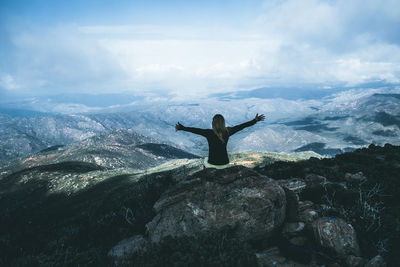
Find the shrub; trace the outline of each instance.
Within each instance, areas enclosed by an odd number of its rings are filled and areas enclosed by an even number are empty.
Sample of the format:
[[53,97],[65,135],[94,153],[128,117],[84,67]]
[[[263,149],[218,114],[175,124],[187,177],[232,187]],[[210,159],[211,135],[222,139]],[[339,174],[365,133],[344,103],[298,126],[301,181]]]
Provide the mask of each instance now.
[[219,232],[210,231],[199,235],[195,237],[183,236],[185,237],[166,237],[159,243],[150,245],[145,252],[135,255],[133,261],[135,266],[147,267],[176,266],[180,266],[184,267],[189,266],[193,267],[200,266],[211,266],[215,267],[222,266],[230,267],[241,266],[258,266],[255,252],[251,249],[250,245],[237,240],[232,234],[232,230],[229,229]]

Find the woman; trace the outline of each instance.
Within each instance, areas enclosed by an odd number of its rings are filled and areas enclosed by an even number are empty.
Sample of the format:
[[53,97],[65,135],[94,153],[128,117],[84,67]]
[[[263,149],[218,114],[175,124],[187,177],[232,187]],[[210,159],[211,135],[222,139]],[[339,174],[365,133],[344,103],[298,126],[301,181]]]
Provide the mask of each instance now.
[[233,127],[226,127],[224,117],[220,114],[216,114],[213,118],[212,125],[212,129],[203,129],[191,127],[186,127],[178,122],[175,127],[176,131],[181,130],[201,135],[207,138],[209,149],[208,163],[214,165],[225,165],[229,163],[229,160],[226,147],[230,136],[241,130],[245,128],[253,125],[260,121],[264,120],[265,116],[263,114],[259,115],[257,114],[254,119],[242,124],[237,125]]

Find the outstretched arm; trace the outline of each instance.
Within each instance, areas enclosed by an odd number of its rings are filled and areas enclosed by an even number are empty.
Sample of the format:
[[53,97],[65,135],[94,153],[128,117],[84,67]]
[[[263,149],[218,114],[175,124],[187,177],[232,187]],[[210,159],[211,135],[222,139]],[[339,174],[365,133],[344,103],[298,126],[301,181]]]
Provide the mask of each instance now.
[[186,127],[182,125],[182,124],[178,122],[175,127],[176,131],[181,130],[189,132],[200,135],[205,136],[206,136],[206,131],[208,130],[204,129],[191,127]]
[[258,113],[257,113],[254,119],[244,123],[237,125],[233,127],[229,127],[229,134],[230,136],[243,129],[247,127],[251,126],[255,124],[259,121],[263,121],[265,118],[264,114],[258,115]]

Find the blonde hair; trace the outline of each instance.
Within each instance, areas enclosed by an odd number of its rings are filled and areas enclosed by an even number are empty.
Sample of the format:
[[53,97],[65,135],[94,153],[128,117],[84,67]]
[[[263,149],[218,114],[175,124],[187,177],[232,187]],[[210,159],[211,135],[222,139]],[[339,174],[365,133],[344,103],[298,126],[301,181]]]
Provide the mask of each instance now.
[[224,143],[226,143],[227,139],[228,139],[229,135],[228,131],[225,125],[225,121],[224,117],[220,114],[217,114],[213,117],[212,126],[214,132],[220,140]]

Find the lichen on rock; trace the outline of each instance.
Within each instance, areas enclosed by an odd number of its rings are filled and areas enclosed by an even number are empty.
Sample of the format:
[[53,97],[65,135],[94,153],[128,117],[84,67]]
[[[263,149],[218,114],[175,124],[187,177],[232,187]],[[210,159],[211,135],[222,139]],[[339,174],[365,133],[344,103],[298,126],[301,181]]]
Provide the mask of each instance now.
[[227,226],[233,227],[238,238],[245,241],[268,238],[283,222],[285,217],[286,200],[284,190],[273,180],[242,166],[236,166],[222,170],[206,169],[195,174],[186,180],[164,193],[154,206],[157,213],[156,217],[146,225],[150,241],[157,242],[168,235],[175,236],[187,235],[192,236],[204,231],[221,229]]

